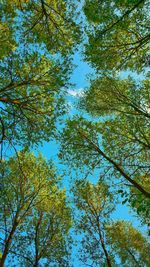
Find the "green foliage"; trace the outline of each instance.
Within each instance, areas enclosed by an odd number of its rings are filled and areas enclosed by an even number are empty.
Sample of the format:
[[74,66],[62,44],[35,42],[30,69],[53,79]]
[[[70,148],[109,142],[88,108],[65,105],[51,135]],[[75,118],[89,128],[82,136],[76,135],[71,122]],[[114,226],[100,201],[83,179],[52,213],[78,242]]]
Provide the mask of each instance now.
[[143,267],[145,266],[149,266],[150,257],[149,259],[149,246],[147,241],[145,237],[136,229],[131,225],[131,223],[123,221],[117,221],[108,226],[107,227],[107,231],[108,241],[111,246],[115,254],[116,252],[119,257],[121,262],[121,266],[135,266],[135,267],[139,266]]
[[76,231],[81,233],[81,247],[79,251],[79,258],[82,263],[86,264],[90,264],[93,266],[112,266],[108,265],[108,261],[114,262],[113,255],[109,256],[109,250],[107,247],[107,242],[105,236],[105,224],[110,220],[110,216],[114,208],[114,204],[110,204],[113,202],[113,197],[110,193],[108,187],[104,182],[100,181],[94,185],[89,182],[85,180],[77,180],[73,188],[74,198],[75,204],[78,210],[75,222]]
[[[113,139],[113,132],[110,136],[110,130],[108,135],[105,132],[105,126],[109,125],[113,127],[113,121],[108,123],[100,123],[102,122],[92,123],[82,118],[75,118],[68,122],[61,136],[61,147],[59,156],[64,159],[64,161],[68,163],[72,166],[77,168],[85,166],[94,170],[95,167],[100,167],[102,166],[108,170],[110,175],[110,167],[112,171],[111,175],[111,179],[124,177],[129,184],[133,186],[137,189],[148,198],[150,197],[148,190],[142,187],[142,182],[139,178],[139,174],[145,172],[145,167],[148,168],[148,160],[146,152],[144,166],[138,166],[136,153],[131,150],[132,153],[127,152],[130,156],[128,161],[126,154],[121,154],[121,149],[125,149],[122,147],[116,146],[116,143],[122,142],[122,139]],[[139,151],[139,161],[142,157],[141,150],[137,145],[137,154]],[[138,182],[135,181],[138,176]],[[132,172],[134,169],[134,177]],[[133,143],[133,149],[135,146]],[[104,148],[102,148],[102,143],[103,145]],[[120,150],[117,149],[120,148]]]
[[[121,79],[111,78],[106,76],[92,81],[90,88],[85,92],[85,96],[81,101],[80,106],[90,113],[91,115],[96,117],[105,116],[105,121],[99,123],[99,131],[102,136],[102,145],[105,151],[109,155],[111,159],[115,159],[130,175],[137,182],[145,188],[149,192],[149,186],[144,177],[146,177],[149,170],[149,159],[148,155],[150,146],[149,125],[149,120],[150,116],[149,109],[149,92],[148,87],[149,81],[145,80],[138,84],[134,80],[130,78],[122,80]],[[141,215],[144,220],[148,222],[147,218],[149,213],[149,200],[144,198],[145,197],[132,186],[122,203],[124,204],[128,201],[137,211],[139,215]],[[115,176],[119,176],[116,173]]]
[[121,221],[111,222],[111,214],[114,209],[114,199],[113,195],[109,193],[109,188],[104,182],[100,181],[94,185],[87,181],[83,180],[79,180],[75,182],[73,189],[75,205],[79,211],[76,216],[75,226],[77,232],[80,232],[81,236],[81,248],[79,251],[79,257],[82,263],[86,264],[87,263],[93,266],[136,266],[145,266],[149,267],[149,245],[147,239],[135,228],[129,222]]
[[0,100],[2,104],[1,106],[2,112],[1,111],[2,136],[2,140],[6,140],[8,142],[12,141],[26,145],[29,145],[44,140],[49,140],[54,133],[55,129],[55,124],[59,116],[63,114],[65,109],[65,103],[64,103],[62,87],[65,83],[64,78],[65,80],[66,75],[61,65],[51,60],[44,56],[39,57],[38,53],[27,54],[23,57],[19,57],[19,53],[12,54],[10,58],[6,58],[0,65],[1,70],[0,81]]
[[0,43],[1,47],[0,64],[0,88],[1,116],[0,120],[1,132],[0,144],[2,145],[1,158],[2,158],[5,145],[14,147],[16,144],[29,146],[32,144],[37,144],[42,141],[49,141],[51,137],[54,137],[54,133],[56,129],[56,123],[59,117],[64,114],[65,108],[65,87],[67,87],[69,75],[72,68],[71,61],[71,55],[75,47],[79,41],[79,25],[74,22],[75,18],[74,12],[75,8],[75,4],[72,0],[66,3],[65,1],[50,1],[46,0],[34,1],[30,0],[14,1],[1,1],[0,7],[2,11],[0,19],[1,39]]
[[[99,180],[95,185],[85,180],[77,180],[72,187],[73,198],[77,211],[73,210],[75,218],[75,231],[80,234],[81,240],[79,252],[79,258],[82,263],[94,266],[122,266],[149,267],[148,247],[147,239],[129,223],[124,221],[112,222],[111,217],[116,201],[121,196],[122,205],[129,205],[140,217],[143,224],[149,224],[150,189],[149,184],[149,151],[150,147],[149,124],[150,113],[149,100],[150,96],[148,74],[143,79],[143,74],[149,62],[148,52],[149,48],[148,42],[149,38],[148,16],[147,12],[149,1],[137,0],[110,1],[86,0],[82,3],[72,0],[67,1],[61,0],[9,0],[0,2],[1,13],[0,20],[0,103],[1,114],[0,118],[1,134],[0,140],[1,150],[1,173],[0,218],[1,240],[0,267],[6,263],[11,266],[42,267],[51,266],[67,267],[71,265],[70,256],[71,240],[69,232],[72,225],[71,211],[67,204],[66,193],[59,185],[60,178],[57,174],[53,162],[48,162],[40,155],[36,156],[27,150],[29,146],[45,141],[57,136],[61,144],[59,155],[60,159],[74,170],[79,168],[81,176],[88,176],[84,171],[88,169],[89,174],[99,171]],[[79,22],[78,5],[83,5],[83,11],[86,17],[84,57],[96,70],[98,75],[95,80],[91,80],[89,88],[85,91],[79,104],[80,108],[89,114],[84,118],[77,115],[67,122],[59,137],[56,131],[59,119],[64,115],[66,106],[65,95],[72,66],[71,57],[76,47],[81,41],[81,35]],[[136,71],[135,79],[130,77],[122,79],[118,71],[130,70],[132,77]],[[10,147],[15,149],[16,156],[5,160],[5,154]],[[21,152],[17,152],[16,146],[26,148]],[[142,81],[138,81],[137,72],[142,73],[140,77]]]
[[[21,26],[21,37],[26,38],[27,42],[32,43],[44,43],[50,53],[61,53],[64,55],[72,48],[79,38],[79,28],[74,21],[75,17],[74,8],[75,10],[75,3],[71,0],[67,3],[61,0],[62,1],[52,0],[54,1],[44,0],[37,1],[29,0],[24,0],[20,1],[16,0],[14,1],[11,0],[3,2],[2,7],[4,13],[3,16],[10,22],[18,28]],[[16,17],[18,17],[19,12],[19,25],[17,24]]]
[[102,76],[99,78],[94,79],[96,80],[91,80],[90,87],[85,94],[83,99],[81,99],[81,107],[85,108],[88,112],[95,116],[112,115],[114,112],[114,115],[122,116],[121,115],[128,116],[131,114],[133,117],[138,116],[139,120],[141,115],[143,119],[150,118],[149,109],[148,111],[149,103],[149,99],[150,97],[148,89],[149,85],[149,81],[148,78],[139,83],[134,80],[130,77],[126,79],[119,79],[119,77]]
[[12,37],[12,32],[10,28],[6,22],[0,21],[0,43],[1,47],[0,54],[0,60],[4,58],[6,56],[12,51],[15,50],[15,42]]
[[[19,242],[20,242],[19,249],[21,254],[23,250],[24,252],[21,261],[22,263],[27,262],[27,264],[36,262],[41,262],[42,267],[42,261],[45,260],[47,265],[45,266],[54,266],[55,264],[58,266],[68,266],[68,257],[69,255],[67,245],[67,241],[66,237],[68,237],[68,232],[71,226],[70,215],[70,210],[66,207],[65,191],[58,191],[58,188],[54,188],[49,197],[34,209],[34,213],[30,216],[30,220],[25,224],[24,230],[26,234],[21,236]],[[26,262],[23,257],[26,256]]]
[[28,152],[22,151],[23,152],[18,152],[17,157],[10,158],[8,161],[3,163],[3,177],[1,182],[3,189],[0,197],[1,213],[0,211],[1,221],[1,236],[2,238],[3,264],[7,257],[12,262],[12,255],[15,255],[15,261],[21,261],[23,265],[27,261],[27,266],[32,263],[32,266],[38,266],[38,263],[44,259],[48,262],[63,262],[66,267],[68,254],[67,247],[67,240],[68,232],[71,226],[71,219],[70,210],[67,206],[66,201],[65,191],[59,189],[58,184],[60,179],[56,174],[55,168],[51,162],[48,164],[44,158],[40,155],[36,158],[35,155]]
[[[142,223],[147,225],[150,226],[150,200],[146,198],[144,198],[142,194],[138,192],[137,191],[136,189],[132,188],[130,190],[130,194],[128,198],[128,200],[132,208],[135,210],[142,220]],[[150,177],[149,173],[147,173],[145,172],[141,178],[141,181],[144,187],[148,189],[150,192],[150,184],[149,186]]]
[[149,48],[148,44],[149,38],[149,31],[147,26],[149,21],[147,12],[146,12],[149,5],[149,1],[142,1],[138,0],[132,1],[96,1],[86,0],[84,6],[84,11],[86,16],[89,23],[87,29],[88,41],[85,47],[86,48],[85,53],[86,60],[88,61],[95,67],[100,71],[109,71],[121,69],[130,69],[140,71],[147,65],[148,61],[148,54]]
[[73,119],[66,122],[66,126],[61,134],[60,139],[61,145],[59,155],[60,159],[61,159],[66,163],[70,165],[75,168],[82,168],[83,166],[94,167],[95,162],[97,162],[98,158],[98,153],[94,150],[92,145],[86,140],[84,135],[87,135],[90,139],[92,141],[96,144],[98,145],[98,137],[99,131],[98,133],[99,128],[98,125],[94,124],[88,121],[81,117],[74,117]]

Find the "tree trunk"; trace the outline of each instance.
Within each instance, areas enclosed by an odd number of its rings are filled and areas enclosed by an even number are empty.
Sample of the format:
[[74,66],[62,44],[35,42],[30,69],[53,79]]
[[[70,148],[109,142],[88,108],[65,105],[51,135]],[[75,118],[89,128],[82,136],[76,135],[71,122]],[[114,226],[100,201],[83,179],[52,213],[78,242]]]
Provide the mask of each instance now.
[[15,218],[11,232],[10,232],[8,237],[5,243],[4,251],[3,252],[0,262],[0,267],[4,267],[4,264],[7,256],[9,252],[9,250],[12,240],[14,234],[18,225],[17,220],[17,218]]
[[93,148],[97,151],[99,155],[103,156],[103,158],[105,158],[108,162],[112,164],[117,171],[120,172],[121,175],[137,189],[142,193],[145,197],[150,198],[150,193],[146,191],[143,187],[130,177],[113,159],[108,156],[94,143],[87,137],[84,133],[77,129],[77,130],[81,136],[87,140],[92,147],[93,145]]
[[106,249],[103,237],[102,238],[101,230],[100,232],[100,239],[103,250],[105,255],[108,267],[112,267],[111,263],[110,258]]
[[40,261],[39,248],[39,233],[40,223],[41,225],[43,214],[41,213],[43,212],[39,213],[39,218],[37,222],[37,224],[35,228],[35,237],[34,241],[35,245],[35,262],[33,266],[34,267],[38,267],[39,259]]
[[99,236],[103,251],[104,251],[105,256],[107,264],[108,267],[112,267],[111,262],[111,260],[107,250],[105,244],[102,234],[100,227],[99,217],[97,217],[97,223]]

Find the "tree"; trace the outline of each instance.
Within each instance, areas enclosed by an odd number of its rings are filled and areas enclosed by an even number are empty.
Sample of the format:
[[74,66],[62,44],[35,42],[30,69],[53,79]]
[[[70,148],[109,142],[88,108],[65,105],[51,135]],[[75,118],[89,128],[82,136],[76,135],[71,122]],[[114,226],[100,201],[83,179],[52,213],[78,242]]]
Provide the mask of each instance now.
[[121,266],[134,266],[139,267],[149,266],[149,259],[150,261],[148,250],[149,252],[149,247],[148,243],[146,239],[138,230],[133,227],[131,223],[123,221],[117,221],[108,226],[107,227],[108,242],[112,247],[113,251],[119,256],[121,263],[120,261]]
[[27,221],[24,228],[25,232],[25,236],[22,235],[19,241],[20,244],[19,247],[21,257],[20,260],[22,264],[26,264],[26,266],[35,266],[33,267],[42,266],[69,266],[69,261],[70,257],[69,252],[69,232],[71,225],[71,221],[70,210],[67,206],[66,201],[65,190],[59,190],[55,187],[48,198],[40,203],[37,208],[34,208],[34,212],[30,217],[29,223]]
[[[75,21],[76,15],[74,11],[76,7],[75,1],[71,0],[67,2],[55,0],[41,0],[36,2],[32,0],[17,0],[13,1],[9,0],[4,2],[2,6],[4,13],[4,18],[9,19],[9,23],[13,23],[15,27],[14,30],[19,30],[20,34],[20,38],[25,39],[28,43],[35,44],[39,43],[45,45],[47,49],[50,53],[59,53],[65,56],[80,39],[79,36],[79,27]],[[17,20],[16,21],[16,16],[19,20],[19,25]],[[22,27],[18,29],[20,25]]]
[[[84,11],[87,18],[88,27],[87,34],[89,38],[85,46],[85,59],[89,62],[96,68],[98,74],[101,74],[91,81],[90,88],[85,92],[85,96],[81,102],[80,106],[97,119],[106,115],[104,122],[100,122],[101,126],[100,132],[101,134],[103,151],[99,152],[107,160],[114,165],[114,166],[132,185],[137,194],[141,195],[141,191],[137,193],[137,186],[134,187],[132,182],[124,173],[130,173],[130,178],[134,176],[134,181],[145,187],[149,198],[149,189],[143,181],[142,177],[147,176],[149,166],[148,161],[148,154],[150,146],[148,129],[150,116],[149,109],[149,101],[148,80],[142,78],[143,82],[138,82],[137,72],[143,75],[142,71],[146,72],[146,68],[149,62],[148,56],[149,46],[148,48],[149,34],[147,25],[148,19],[147,12],[148,1],[94,1],[86,0],[84,6]],[[124,79],[120,79],[119,71],[124,71],[129,69],[136,79],[136,81],[130,78]],[[123,168],[124,175],[120,168]]]
[[119,178],[124,178],[125,181],[142,193],[144,197],[150,198],[150,194],[148,190],[142,186],[142,179],[141,182],[138,176],[138,182],[136,181],[137,177],[128,167],[121,164],[120,163],[120,158],[113,157],[107,150],[105,151],[102,146],[101,129],[101,123],[93,123],[88,121],[81,117],[78,117],[71,120],[67,123],[66,127],[61,135],[61,148],[59,156],[65,161],[71,165],[75,167],[82,167],[83,165],[88,166],[88,168],[94,169],[94,168],[102,165],[107,168],[107,164],[109,164],[108,168],[113,170],[111,176],[113,180]]
[[[15,255],[15,261],[19,257],[23,257],[24,261],[30,260],[29,262],[38,265],[38,262],[44,257],[48,257],[49,261],[51,256],[49,249],[50,248],[45,246],[51,241],[51,246],[56,245],[56,249],[53,247],[52,256],[54,260],[61,260],[66,255],[65,242],[68,231],[71,225],[70,222],[70,212],[66,205],[65,196],[65,191],[58,189],[58,178],[52,163],[48,164],[44,158],[40,155],[36,158],[35,155],[28,152],[23,151],[18,153],[17,156],[10,159],[2,164],[2,170],[3,176],[1,182],[1,210],[0,214],[1,218],[0,226],[1,230],[1,234],[2,256],[0,262],[0,266],[4,266],[6,259],[13,259],[11,255]],[[20,240],[25,240],[28,242],[21,242],[25,246],[22,251],[28,252],[32,250],[32,245],[35,240],[35,249],[38,249],[38,261],[36,263],[36,258],[37,254],[30,258],[29,254],[18,253],[20,245]],[[57,256],[55,255],[55,251],[59,252]],[[59,206],[57,211],[54,209]],[[44,250],[41,249],[43,245]],[[45,245],[43,243],[45,239]],[[36,246],[38,243],[38,248]]]
[[89,62],[100,71],[124,70],[129,69],[139,71],[143,70],[149,63],[148,54],[149,48],[148,44],[150,36],[149,34],[148,19],[147,9],[150,1],[139,0],[131,1],[122,0],[124,1],[102,1],[94,0],[96,1],[86,0],[84,4],[84,12],[86,16],[88,22],[87,33],[88,37],[88,41],[85,46],[85,59]]
[[81,248],[79,252],[79,256],[81,261],[86,265],[91,266],[102,266],[105,262],[107,264],[103,266],[109,266],[109,267],[114,266],[113,264],[114,260],[107,245],[107,240],[105,236],[105,224],[109,221],[110,215],[114,208],[114,205],[112,204],[113,198],[108,189],[107,185],[100,181],[95,185],[94,185],[87,181],[83,180],[77,180],[73,188],[74,198],[75,204],[79,212],[77,212],[77,217],[75,225],[77,232],[80,232],[81,236]]
[[145,80],[140,81],[134,79],[129,76],[125,79],[121,79],[117,74],[112,77],[107,75],[103,75],[93,80],[90,81],[90,86],[84,94],[80,102],[80,106],[86,110],[89,113],[94,116],[100,117],[101,116],[109,116],[113,114],[115,118],[116,117],[121,115],[128,118],[130,114],[134,118],[138,118],[140,121],[140,118],[148,123],[148,119],[150,119],[149,104],[149,99],[150,97],[148,87],[149,89],[149,79],[148,74]]
[[[140,216],[142,224],[147,224],[149,228],[150,224],[150,200],[146,198],[144,198],[142,194],[138,192],[135,188],[131,187],[130,190],[129,194],[125,193],[127,192],[122,192],[122,196],[126,199],[123,201],[128,201],[130,205],[137,213]],[[145,173],[141,178],[142,183],[146,189],[147,188],[150,191],[149,181],[150,179],[149,173]],[[150,232],[147,234],[150,235]],[[149,232],[149,229],[148,230]]]
[[[104,116],[105,116],[105,120],[99,123],[99,131],[102,136],[102,144],[103,148],[111,158],[117,160],[121,166],[127,170],[127,172],[134,173],[135,180],[140,182],[149,193],[149,187],[144,177],[148,177],[149,167],[149,162],[148,155],[150,147],[149,136],[149,119],[150,115],[149,110],[149,100],[148,79],[138,83],[130,78],[124,80],[113,78],[107,76],[98,78],[92,81],[90,87],[82,98],[80,105],[83,108],[94,117],[98,118]],[[149,200],[144,199],[141,193],[131,186],[129,192],[128,199],[132,207],[137,207],[138,213],[141,211],[145,213],[145,219],[149,213]],[[123,196],[128,195],[125,190],[121,192]]]
[[59,116],[63,114],[65,105],[63,98],[63,92],[61,88],[64,84],[64,78],[66,75],[62,74],[61,66],[53,61],[44,56],[40,57],[37,53],[30,54],[26,53],[25,57],[21,57],[16,51],[11,57],[2,62],[1,67],[0,85],[1,87],[0,91],[1,111],[1,126],[2,132],[1,139],[1,143],[15,144],[16,142],[19,144],[29,145],[44,140],[49,140],[54,133],[55,128],[55,124]]
[[[57,120],[60,115],[64,114],[64,103],[65,89],[71,68],[72,70],[70,56],[79,40],[79,26],[74,21],[74,11],[71,15],[71,10],[75,8],[72,0],[68,3],[61,1],[19,1],[15,1],[2,1],[1,6],[2,11],[1,18],[0,27],[8,33],[8,37],[5,36],[1,41],[2,47],[2,52],[0,66],[1,73],[0,78],[0,89],[1,115],[0,119],[1,125],[1,136],[0,141],[1,147],[1,159],[4,146],[8,145],[15,146],[15,144],[24,145],[28,146],[32,144],[36,144],[43,140],[48,141],[54,135],[55,125]],[[3,39],[6,39],[5,46]]]
[[115,204],[113,195],[109,191],[109,187],[100,179],[97,184],[94,185],[89,182],[85,180],[77,180],[73,188],[74,198],[75,204],[78,210],[77,214],[76,225],[77,232],[81,233],[81,241],[80,258],[83,263],[88,266],[141,266],[139,267],[149,266],[149,245],[147,240],[137,229],[133,227],[131,223],[124,221],[111,221],[112,214],[111,216]]

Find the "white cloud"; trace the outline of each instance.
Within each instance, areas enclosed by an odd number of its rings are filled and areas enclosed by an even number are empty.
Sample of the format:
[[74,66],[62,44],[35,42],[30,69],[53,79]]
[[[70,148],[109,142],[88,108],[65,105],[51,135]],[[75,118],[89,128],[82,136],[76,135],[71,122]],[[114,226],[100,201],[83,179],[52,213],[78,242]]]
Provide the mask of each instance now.
[[73,89],[75,90],[70,89],[68,90],[68,94],[74,97],[83,97],[84,93],[84,89],[82,88],[78,89]]

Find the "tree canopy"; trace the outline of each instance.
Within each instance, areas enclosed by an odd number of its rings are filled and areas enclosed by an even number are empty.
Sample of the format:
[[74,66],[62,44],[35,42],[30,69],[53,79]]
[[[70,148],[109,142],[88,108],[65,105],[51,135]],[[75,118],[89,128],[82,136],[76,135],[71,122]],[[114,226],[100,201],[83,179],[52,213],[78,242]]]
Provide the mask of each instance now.
[[114,252],[118,254],[121,261],[121,265],[124,266],[148,266],[149,262],[149,258],[148,253],[149,249],[149,245],[146,240],[139,231],[132,226],[131,223],[123,221],[117,221],[111,225],[107,226],[107,231],[108,241],[110,245],[111,243]]
[[[150,224],[150,166],[149,162],[150,154],[150,127],[149,58],[149,0],[92,0],[67,0],[2,0],[0,4],[0,129],[0,160],[1,164],[0,199],[0,267],[58,267],[86,266],[113,267],[150,267],[148,236],[148,228]],[[73,72],[76,62],[83,67],[87,63],[91,68],[86,81],[88,85],[81,88],[82,94],[76,92]],[[50,159],[52,150],[56,150],[54,158],[49,160],[36,151],[44,144],[44,152]],[[78,80],[85,78],[83,69],[78,75]],[[51,146],[52,139],[55,144]]]
[[10,158],[7,162],[4,162],[2,166],[3,170],[3,177],[1,181],[2,187],[2,192],[0,197],[1,213],[0,212],[1,220],[0,226],[2,231],[1,242],[1,247],[2,255],[0,263],[0,266],[4,266],[6,259],[12,261],[12,257],[9,255],[15,255],[15,261],[13,266],[16,266],[16,259],[24,264],[26,261],[27,266],[38,266],[40,261],[46,258],[46,262],[52,264],[58,263],[58,266],[66,266],[67,256],[67,240],[68,232],[71,226],[71,217],[70,210],[67,206],[66,201],[65,191],[60,189],[58,184],[60,179],[57,175],[53,163],[47,163],[45,159],[40,155],[36,158],[35,155],[28,152],[22,151],[17,154],[17,157]]
[[90,26],[87,30],[89,41],[86,45],[86,49],[85,56],[88,61],[95,67],[100,71],[124,70],[129,69],[139,71],[143,70],[143,68],[147,66],[149,62],[148,53],[149,55],[149,46],[148,44],[150,36],[149,33],[149,28],[148,24],[149,20],[148,15],[146,11],[149,6],[149,1],[140,0],[130,1],[123,0],[123,1],[102,1],[94,0],[96,1],[86,0],[84,4],[84,10],[85,14]]
[[113,196],[109,193],[107,185],[102,182],[98,183],[99,184],[94,185],[88,182],[80,180],[76,182],[73,189],[75,201],[75,204],[80,212],[81,213],[77,214],[76,227],[77,231],[80,231],[83,235],[81,243],[82,245],[80,253],[80,259],[84,264],[88,263],[92,266],[100,266],[107,262],[107,266],[111,267],[112,265],[113,257],[112,260],[109,254],[109,251],[106,245],[106,240],[104,240],[104,232],[105,224],[109,219],[110,215],[114,208],[114,205],[110,203],[113,199]]
[[[13,146],[17,144],[28,146],[32,144],[37,144],[41,141],[48,141],[52,136],[54,137],[55,126],[58,119],[64,113],[65,107],[64,101],[65,93],[65,89],[67,86],[68,75],[72,67],[69,57],[73,51],[75,45],[79,40],[79,26],[75,22],[73,12],[74,4],[71,0],[68,4],[63,1],[42,1],[5,1],[1,4],[2,10],[1,19],[2,37],[1,41],[2,53],[0,65],[0,82],[1,122],[1,158],[4,146],[9,145]],[[8,44],[5,50],[6,44]]]

